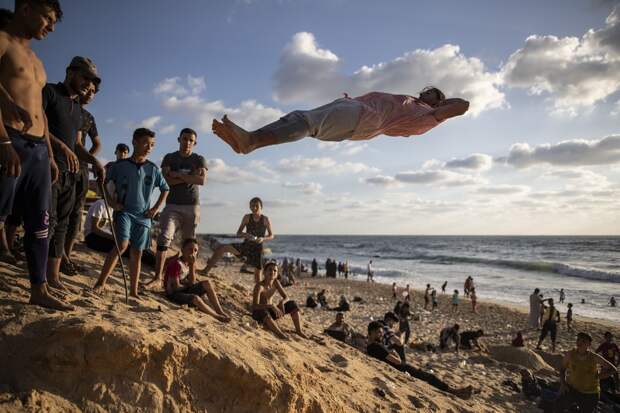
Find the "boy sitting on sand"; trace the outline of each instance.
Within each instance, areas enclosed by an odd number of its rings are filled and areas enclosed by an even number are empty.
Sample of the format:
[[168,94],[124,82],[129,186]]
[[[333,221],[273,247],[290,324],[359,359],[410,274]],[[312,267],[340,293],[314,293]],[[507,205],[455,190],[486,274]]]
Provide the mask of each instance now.
[[333,338],[346,343],[346,339],[350,336],[351,332],[351,328],[344,320],[344,315],[341,311],[336,314],[336,321],[327,328],[324,332]]
[[405,363],[406,359],[404,345],[401,339],[400,334],[396,330],[400,320],[396,314],[392,312],[388,312],[384,315],[383,322],[383,343],[388,349],[396,352],[399,356],[402,362]]
[[415,378],[423,381],[440,390],[457,396],[463,399],[470,399],[473,389],[471,385],[463,388],[453,388],[434,375],[412,366],[401,361],[397,353],[393,351],[389,351],[382,342],[383,333],[382,329],[383,327],[380,322],[374,321],[368,325],[368,339],[367,352],[369,356],[385,362],[400,371],[405,372]]
[[[197,282],[195,278],[196,264],[196,259],[199,247],[197,239],[189,238],[182,243],[182,256],[171,258],[168,262],[165,270],[164,283],[167,298],[171,301],[178,304],[193,305],[201,311],[223,322],[229,322],[230,318],[224,311],[211,284],[208,280]],[[206,293],[210,303],[213,308],[209,307],[201,297]]]
[[[276,262],[269,262],[264,266],[263,273],[263,279],[256,283],[253,293],[252,312],[252,318],[263,325],[267,329],[271,331],[278,337],[282,339],[287,339],[287,337],[277,325],[276,320],[282,317],[286,314],[290,314],[297,334],[303,338],[308,338],[301,330],[301,321],[298,307],[294,300],[289,300],[285,291],[277,279],[278,268]],[[277,305],[272,305],[272,298],[276,291],[281,295],[282,299]]]

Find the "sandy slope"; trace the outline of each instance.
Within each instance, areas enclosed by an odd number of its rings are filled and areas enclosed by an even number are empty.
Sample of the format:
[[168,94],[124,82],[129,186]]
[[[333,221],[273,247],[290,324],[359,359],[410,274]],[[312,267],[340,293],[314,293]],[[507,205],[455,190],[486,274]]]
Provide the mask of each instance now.
[[[105,297],[93,296],[86,288],[92,285],[103,258],[78,246],[78,261],[88,266],[87,275],[64,278],[76,292],[65,297],[76,306],[75,312],[59,313],[26,305],[28,283],[23,270],[0,263],[0,411],[150,411],[267,412],[435,411],[440,412],[520,412],[537,411],[532,404],[500,384],[507,378],[517,381],[516,367],[473,352],[432,354],[410,351],[408,356],[413,364],[427,366],[453,385],[472,384],[481,390],[470,402],[456,399],[368,357],[357,350],[323,335],[321,330],[333,320],[334,312],[304,309],[304,326],[312,339],[306,340],[293,336],[291,320],[283,320],[283,325],[291,332],[290,341],[282,342],[256,325],[248,313],[252,275],[239,273],[237,266],[217,268],[212,277],[225,307],[234,315],[231,324],[223,324],[194,310],[180,307],[166,301],[160,293],[149,293],[139,302],[125,303],[120,277],[113,278]],[[344,280],[302,279],[299,285],[286,289],[299,303],[304,303],[307,291],[327,288],[334,303],[338,295],[361,296],[366,303],[354,305],[346,320],[363,333],[371,316],[378,317],[393,305],[388,287]],[[489,344],[505,344],[508,335],[497,334],[525,323],[525,317],[517,311],[495,305],[483,305],[479,316],[463,311],[456,319],[465,327],[480,327],[495,334],[487,340]],[[433,315],[413,306],[420,320],[411,323],[415,340],[436,340],[438,329],[456,318],[447,315],[447,298],[442,297],[440,312]],[[598,340],[605,327],[592,324],[587,326]],[[561,332],[561,349],[569,348],[570,336]],[[552,365],[558,358],[543,352],[543,358]]]

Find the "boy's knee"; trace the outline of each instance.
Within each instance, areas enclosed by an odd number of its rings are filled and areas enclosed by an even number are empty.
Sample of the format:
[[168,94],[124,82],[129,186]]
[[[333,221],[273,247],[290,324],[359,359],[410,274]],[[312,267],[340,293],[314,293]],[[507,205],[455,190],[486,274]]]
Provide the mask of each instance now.
[[192,297],[192,304],[196,306],[198,306],[202,301],[200,297],[196,295]]
[[209,280],[205,280],[201,282],[204,289],[212,289],[212,285]]

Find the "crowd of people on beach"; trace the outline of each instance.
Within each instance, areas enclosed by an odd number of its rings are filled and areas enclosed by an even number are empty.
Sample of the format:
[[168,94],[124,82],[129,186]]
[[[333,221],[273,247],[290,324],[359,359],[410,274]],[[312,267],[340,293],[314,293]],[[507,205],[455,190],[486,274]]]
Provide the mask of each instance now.
[[[254,286],[249,302],[252,319],[281,339],[288,339],[280,320],[289,315],[296,334],[305,339],[301,308],[288,295],[284,286],[294,284],[303,271],[302,260],[278,262],[264,259],[264,244],[275,237],[270,219],[263,213],[263,201],[256,196],[249,201],[250,212],[243,216],[235,235],[241,242],[223,243],[211,239],[212,254],[203,268],[196,268],[201,246],[195,235],[200,221],[200,189],[207,181],[207,161],[194,151],[199,134],[189,126],[178,133],[178,150],[165,155],[159,167],[148,158],[156,144],[156,133],[148,128],[135,128],[130,145],[119,143],[115,149],[116,160],[104,166],[97,157],[102,145],[94,116],[86,110],[103,85],[95,63],[89,57],[75,56],[66,67],[65,78],[57,83],[48,83],[45,68],[30,46],[33,39],[43,40],[63,17],[59,0],[16,0],[14,12],[2,10],[0,21],[0,260],[12,265],[26,264],[30,280],[30,304],[62,311],[74,309],[65,297],[72,292],[62,278],[84,271],[71,257],[80,231],[82,214],[89,189],[96,190],[101,198],[90,206],[84,227],[84,243],[90,249],[107,255],[92,292],[103,294],[109,278],[122,256],[129,255],[129,294],[137,303],[146,288],[162,289],[167,299],[179,305],[190,305],[224,323],[233,318],[221,305],[214,284],[205,278],[227,253],[243,258],[245,266],[253,268]],[[418,98],[374,92],[355,99],[347,97],[312,111],[296,111],[254,132],[244,131],[225,117],[213,124],[214,132],[238,153],[248,153],[261,147],[288,142],[310,135],[323,140],[369,139],[379,135],[404,136],[424,133],[447,119],[466,113],[469,103],[459,98],[447,99],[438,88],[426,88]],[[455,388],[423,368],[409,364],[406,349],[411,336],[411,290],[408,284],[394,309],[368,324],[366,334],[354,335],[343,316],[352,306],[343,295],[336,306],[329,305],[325,291],[309,295],[305,306],[336,311],[336,321],[325,330],[335,339],[346,340],[348,336],[365,340],[367,354],[438,389],[465,399],[472,396],[473,387]],[[599,390],[610,383],[599,385],[598,364],[611,372],[608,378],[617,386],[617,366],[620,356],[611,336],[596,353],[588,350],[593,339],[585,333],[578,333],[576,349],[565,354],[560,380],[565,389],[559,405],[577,403],[587,410],[598,398]],[[550,334],[554,351],[559,315],[552,299],[543,299],[537,289],[531,298],[530,326],[542,329],[538,346]],[[438,349],[446,350],[454,343],[457,352],[465,348],[483,349],[481,329],[463,331],[456,322],[438,332]],[[387,116],[392,121],[379,125],[365,111],[367,106],[402,108]],[[327,277],[350,276],[349,263],[328,259],[324,264]],[[424,295],[424,309],[438,309],[437,291],[428,283]],[[473,313],[477,313],[477,294],[471,276],[464,284],[464,296],[470,299]],[[140,281],[143,261],[154,267],[153,277],[145,284]],[[452,314],[459,312],[460,296],[456,288],[450,300]],[[168,257],[178,231],[182,234],[179,254]],[[16,234],[23,225],[23,254],[16,249]],[[367,263],[367,282],[374,282],[375,271],[372,260]],[[154,242],[150,239],[154,220],[158,215],[159,233]],[[311,276],[319,274],[316,258],[311,262]],[[98,181],[94,188],[88,183],[91,170]],[[393,299],[398,298],[398,287],[393,285]],[[442,294],[446,293],[447,281],[441,287]],[[150,198],[158,192],[155,203]]]

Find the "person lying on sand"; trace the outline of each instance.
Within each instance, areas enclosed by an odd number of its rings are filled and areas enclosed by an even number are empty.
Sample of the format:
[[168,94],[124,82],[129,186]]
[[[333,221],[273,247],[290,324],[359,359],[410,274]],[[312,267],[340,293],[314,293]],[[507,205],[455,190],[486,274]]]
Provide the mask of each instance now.
[[367,352],[369,356],[385,362],[399,371],[407,373],[416,379],[421,380],[440,390],[457,396],[463,399],[470,399],[473,391],[472,386],[457,388],[453,388],[441,380],[436,376],[420,369],[416,368],[409,364],[401,362],[398,354],[394,351],[389,351],[382,342],[383,332],[383,327],[381,323],[377,321],[373,321],[368,326],[368,339]]
[[352,331],[350,327],[344,320],[344,315],[341,311],[336,314],[336,321],[323,331],[333,338],[346,343],[346,340],[350,335]]
[[[301,331],[301,319],[298,307],[294,300],[289,300],[285,291],[277,279],[278,268],[276,262],[269,262],[264,266],[263,273],[263,279],[255,284],[253,293],[252,312],[252,318],[261,324],[268,330],[272,331],[275,335],[282,339],[287,339],[287,337],[277,325],[276,320],[282,317],[286,314],[290,314],[297,334],[304,338],[308,337]],[[272,304],[272,297],[277,291],[283,299],[276,305]]]
[[[232,319],[222,308],[213,287],[208,280],[196,282],[195,271],[196,259],[199,248],[198,240],[192,238],[188,238],[183,243],[181,256],[172,258],[168,261],[165,269],[164,282],[164,286],[167,298],[173,302],[182,305],[193,305],[201,311],[223,322],[228,322]],[[208,298],[210,306],[205,303],[201,297],[206,294]]]
[[205,268],[198,271],[202,274],[208,275],[209,271],[215,266],[224,253],[229,252],[236,256],[245,258],[245,264],[254,267],[255,284],[260,281],[260,272],[262,268],[263,260],[263,242],[274,239],[274,236],[269,218],[262,214],[263,204],[260,198],[256,197],[251,199],[249,205],[251,213],[244,215],[237,231],[237,236],[245,238],[243,242],[226,245],[218,245],[215,249]]
[[296,141],[308,136],[324,141],[336,142],[346,140],[368,140],[380,135],[408,137],[412,135],[421,135],[440,124],[447,119],[465,114],[469,107],[469,102],[459,98],[446,99],[443,93],[435,87],[427,87],[420,92],[419,97],[378,92],[371,92],[355,98],[345,97],[311,110],[295,110],[276,121],[251,132],[245,130],[230,120],[225,114],[221,121],[213,119],[212,131],[231,147],[236,153],[247,154],[262,147]]
[[334,311],[343,312],[350,311],[350,305],[345,296],[341,294],[338,307],[330,308],[330,311]]
[[511,343],[513,347],[524,347],[525,345],[523,335],[521,331],[518,331],[513,339]]

